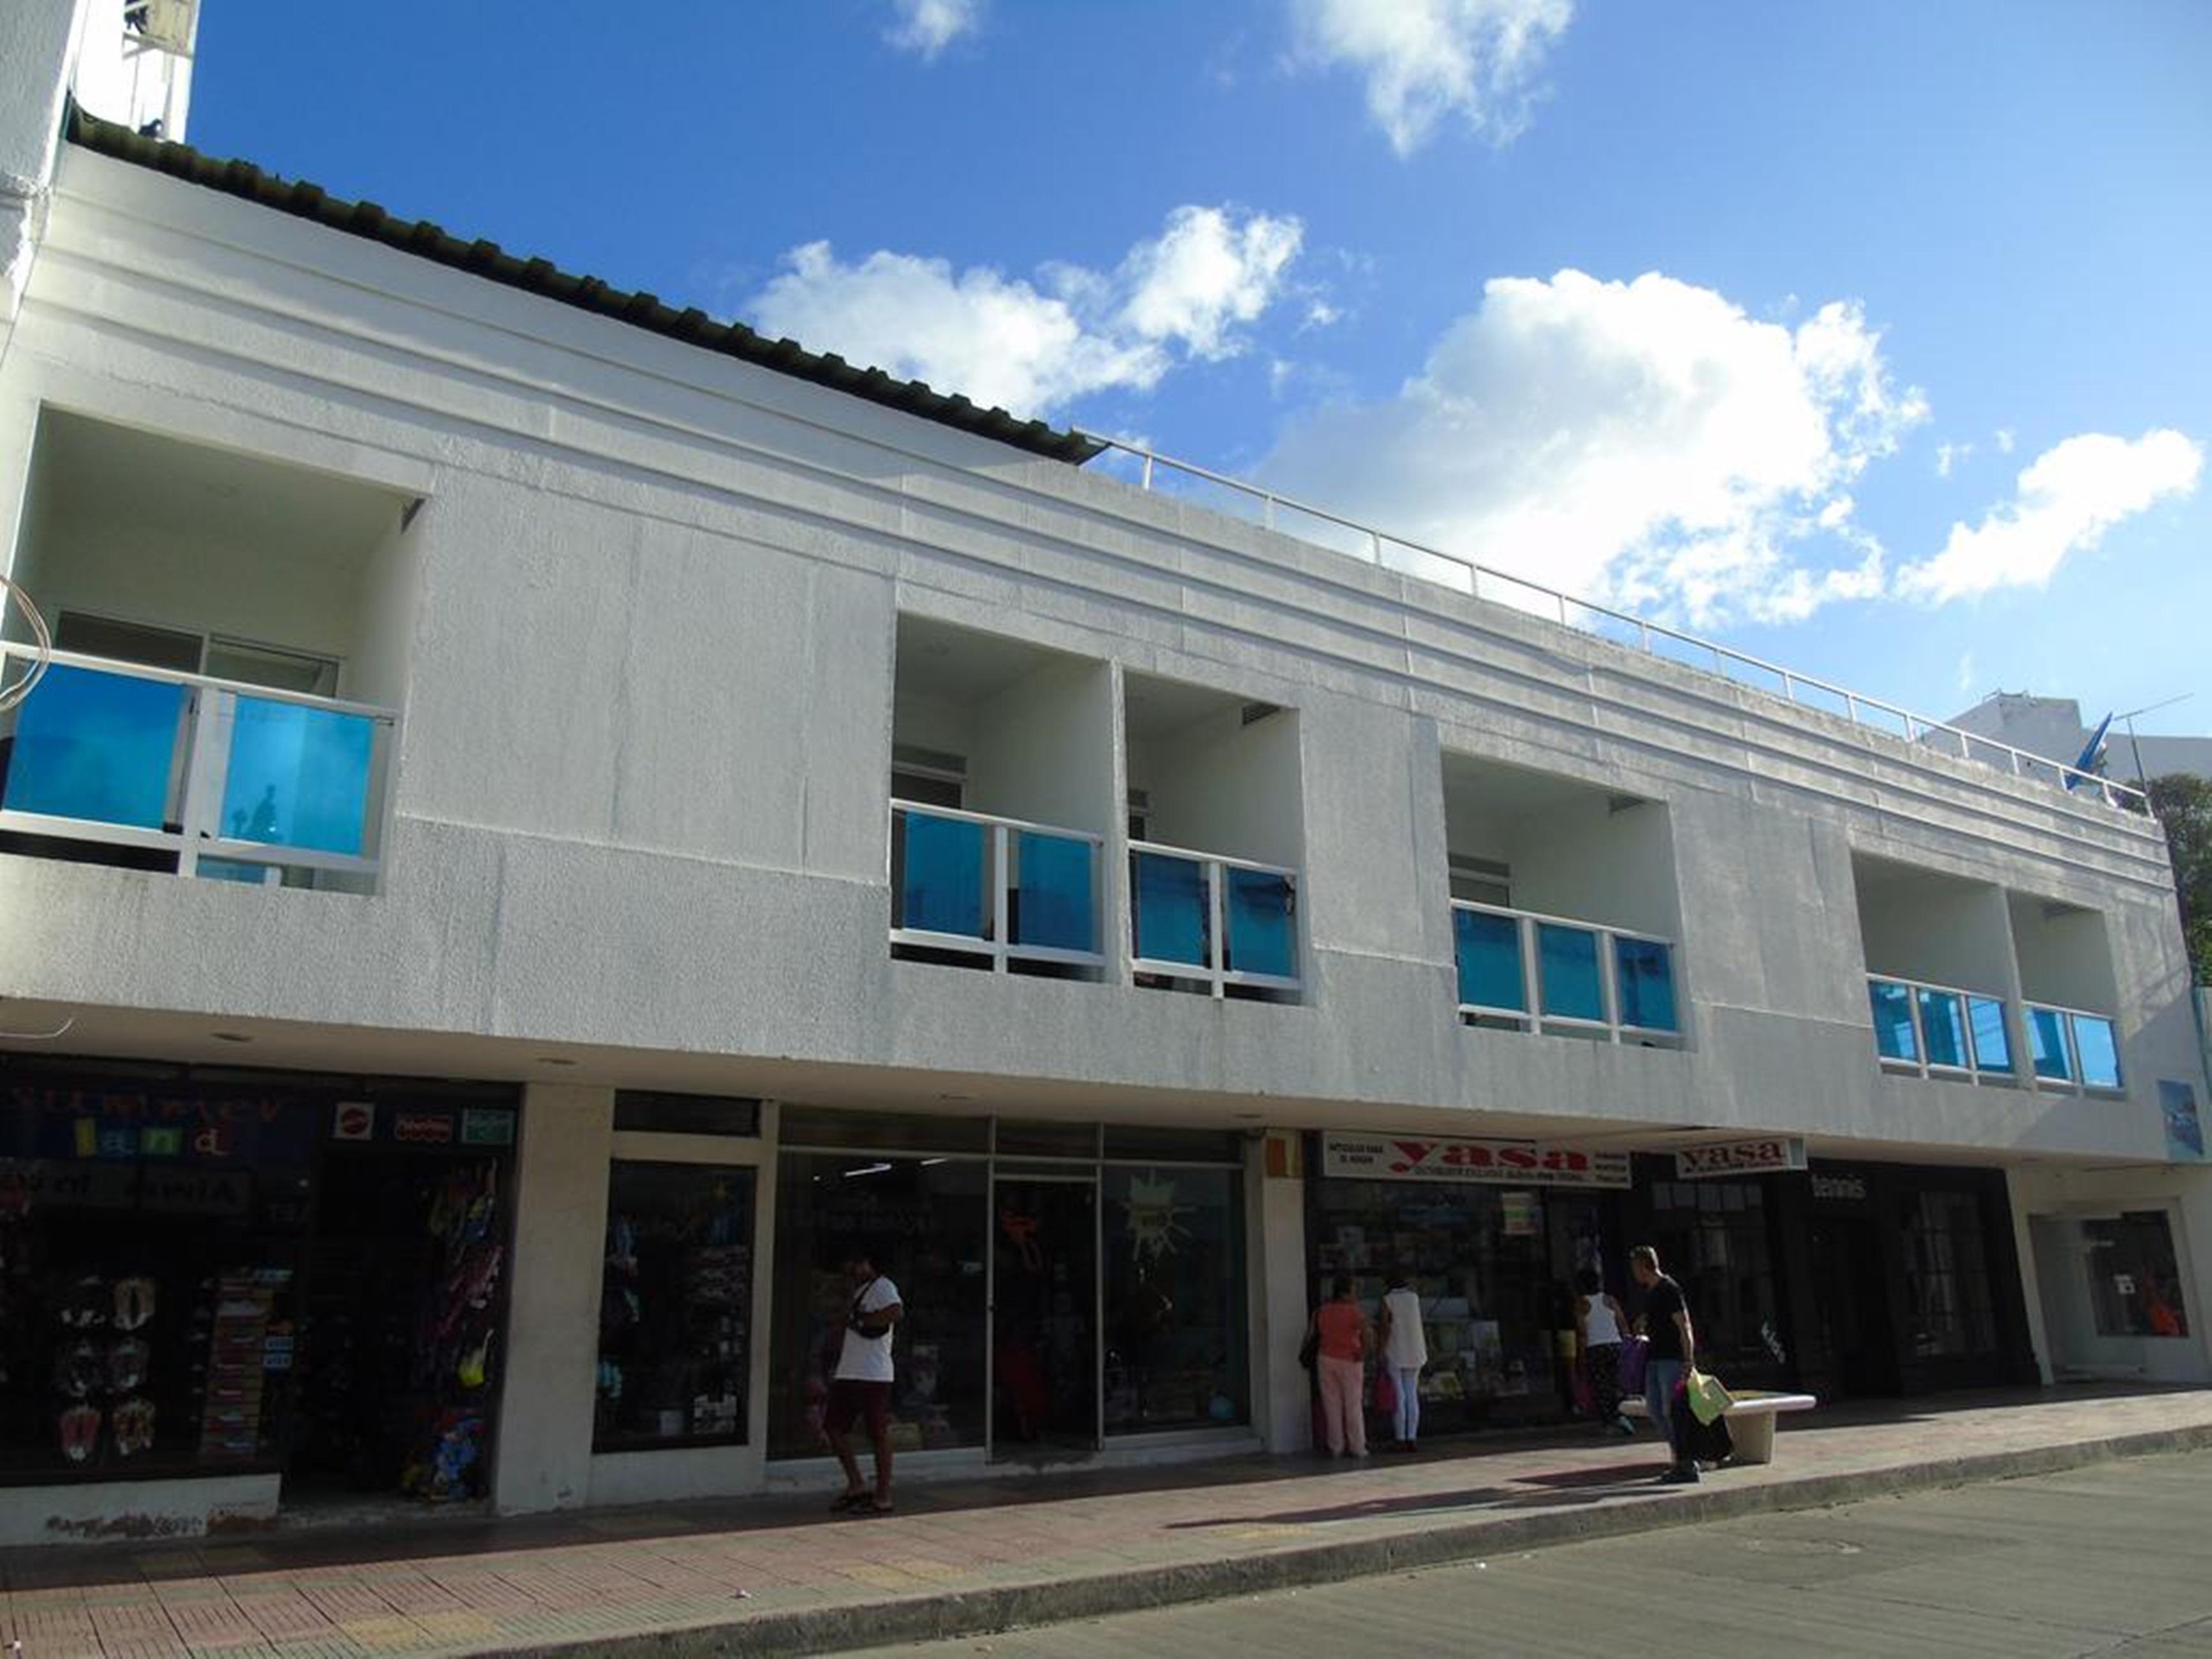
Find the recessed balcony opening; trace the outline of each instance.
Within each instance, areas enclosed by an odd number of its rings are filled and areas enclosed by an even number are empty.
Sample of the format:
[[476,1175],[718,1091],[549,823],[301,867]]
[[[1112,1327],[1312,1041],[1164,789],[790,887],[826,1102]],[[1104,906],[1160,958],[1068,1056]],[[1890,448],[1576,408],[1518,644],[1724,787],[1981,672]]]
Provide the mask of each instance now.
[[2118,986],[2105,919],[2100,913],[2072,903],[2014,891],[2006,896],[2023,995],[2027,1052],[2038,1088],[2118,1094],[2126,1087],[2115,1012],[2118,1006]]
[[[10,570],[52,630],[55,656],[32,694],[0,723],[0,851],[257,884],[372,891],[378,882],[398,705],[406,683],[417,588],[414,498],[380,487],[47,409],[40,416],[20,535]],[[11,606],[1,645],[18,676],[33,653],[29,626]]]
[[2003,895],[1995,886],[1876,858],[1854,855],[1852,867],[1877,1056],[1883,1069],[1896,1073],[2003,1086],[2017,1085],[2020,1047],[2017,1012],[2008,1001],[2010,941]]
[[1443,779],[1460,1017],[1469,1026],[1612,1043],[1679,1048],[1683,1031],[1677,939],[1680,914],[1669,817],[1663,803],[1556,775],[1462,755],[1444,756]]
[[1107,665],[1013,640],[908,616],[897,624],[890,830],[892,954],[899,959],[1042,977],[1099,979],[1104,971],[1104,855],[1118,816],[1113,786],[1113,697]]
[[1228,998],[1285,1002],[1302,1000],[1304,931],[1299,920],[1304,847],[1302,777],[1297,714],[1268,702],[1151,676],[1128,674],[1124,682],[1127,794],[1122,805],[1129,831],[1130,939],[1133,969],[1139,986]]

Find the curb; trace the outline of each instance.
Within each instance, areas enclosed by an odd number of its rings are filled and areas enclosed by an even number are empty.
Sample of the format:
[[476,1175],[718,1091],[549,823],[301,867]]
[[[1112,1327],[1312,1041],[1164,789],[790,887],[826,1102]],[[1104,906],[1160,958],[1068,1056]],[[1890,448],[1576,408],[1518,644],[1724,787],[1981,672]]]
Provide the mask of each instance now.
[[471,1654],[572,1659],[585,1650],[612,1659],[732,1659],[738,1655],[799,1656],[959,1638],[1435,1566],[1571,1542],[1599,1540],[1761,1514],[1834,1506],[1877,1498],[2057,1473],[2122,1459],[2212,1449],[2212,1422],[2081,1442],[1969,1455],[1904,1466],[1678,1492],[1663,1501],[1463,1521],[1376,1538],[1297,1546],[1255,1556],[1128,1569],[1031,1585],[921,1595],[819,1608],[798,1608],[704,1625],[546,1644],[489,1646]]

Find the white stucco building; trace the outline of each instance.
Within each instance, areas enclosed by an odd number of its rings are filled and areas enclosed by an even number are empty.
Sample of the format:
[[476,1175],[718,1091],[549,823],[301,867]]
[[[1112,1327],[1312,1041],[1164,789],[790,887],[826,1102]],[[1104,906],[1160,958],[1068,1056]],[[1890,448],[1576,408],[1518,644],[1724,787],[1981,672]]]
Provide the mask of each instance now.
[[[1651,1238],[1684,1279],[1723,1375],[1872,1395],[2085,1373],[2205,1380],[2212,1202],[2196,1115],[2207,1093],[2162,837],[2106,796],[1965,760],[1734,680],[1085,470],[1097,447],[268,176],[64,109],[54,65],[130,43],[99,8],[33,0],[2,21],[0,560],[56,635],[43,678],[0,721],[0,1480],[7,1539],[205,1523],[396,1491],[524,1511],[819,1480],[820,1354],[846,1312],[839,1258],[865,1240],[904,1292],[896,1435],[910,1472],[1300,1448],[1310,1431],[1297,1346],[1317,1276],[1411,1274],[1429,1313],[1432,1432],[1564,1416],[1566,1288]],[[9,611],[9,678],[40,660],[27,621]]]
[[[2081,758],[2106,716],[2098,712],[2087,720],[2076,699],[1998,691],[1946,723],[1953,727],[2071,766]],[[2102,775],[2136,784],[2174,773],[2212,777],[2212,738],[2137,733],[2131,720],[2117,720],[2104,735]]]

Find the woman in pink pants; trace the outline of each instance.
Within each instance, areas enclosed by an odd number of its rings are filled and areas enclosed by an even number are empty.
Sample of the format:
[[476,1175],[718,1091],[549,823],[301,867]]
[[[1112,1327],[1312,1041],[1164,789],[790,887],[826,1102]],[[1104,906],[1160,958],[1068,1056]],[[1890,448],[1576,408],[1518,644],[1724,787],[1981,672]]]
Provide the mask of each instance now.
[[1340,1273],[1332,1283],[1332,1297],[1316,1310],[1311,1325],[1317,1341],[1316,1367],[1328,1449],[1332,1455],[1363,1458],[1368,1455],[1362,1397],[1365,1358],[1371,1347],[1372,1330],[1365,1314],[1353,1299],[1352,1279]]

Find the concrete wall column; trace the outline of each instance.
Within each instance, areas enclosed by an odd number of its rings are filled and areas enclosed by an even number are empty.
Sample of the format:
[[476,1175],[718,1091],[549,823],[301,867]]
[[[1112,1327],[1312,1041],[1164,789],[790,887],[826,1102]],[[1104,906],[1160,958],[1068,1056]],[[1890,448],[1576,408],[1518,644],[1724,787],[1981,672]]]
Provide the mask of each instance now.
[[598,1087],[532,1085],[526,1090],[520,1130],[508,1321],[494,1494],[500,1512],[515,1512],[580,1506],[588,1498],[609,1162],[612,1146],[613,1091]]
[[[1255,1424],[1270,1452],[1307,1451],[1312,1445],[1310,1378],[1297,1358],[1308,1319],[1304,1178],[1268,1176],[1266,1166],[1267,1143],[1255,1143],[1247,1167],[1250,1221],[1249,1249],[1251,1257],[1252,1388]],[[1301,1139],[1294,1132],[1280,1131],[1294,1148]]]

